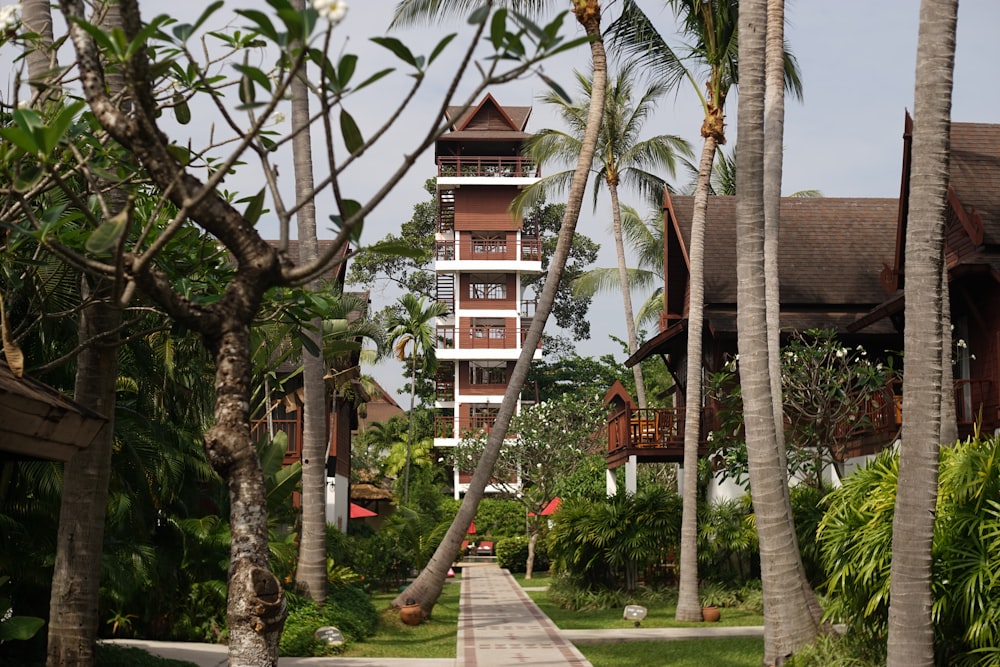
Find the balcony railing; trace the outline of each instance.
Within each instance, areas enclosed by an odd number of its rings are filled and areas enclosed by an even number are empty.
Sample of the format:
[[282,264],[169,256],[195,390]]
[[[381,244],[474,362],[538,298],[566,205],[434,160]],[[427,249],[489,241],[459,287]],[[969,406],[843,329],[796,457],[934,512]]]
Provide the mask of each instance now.
[[[436,416],[434,424],[434,438],[462,438],[480,434],[488,435],[492,430],[496,417],[495,415],[478,415],[469,417],[457,418],[450,416]],[[512,432],[508,431],[507,435],[511,436]]]
[[539,239],[533,238],[521,238],[519,242],[509,242],[504,239],[494,239],[474,240],[464,239],[460,241],[435,241],[435,257],[437,261],[471,260],[478,261],[499,261],[504,260],[541,261],[541,248]]
[[517,349],[524,341],[528,332],[527,328],[518,329],[492,325],[482,325],[471,327],[459,327],[442,326],[436,327],[436,340],[438,349]]
[[537,166],[529,160],[519,157],[487,156],[438,156],[438,177],[453,177],[457,176],[466,177],[488,176],[499,177],[538,177],[539,173]]

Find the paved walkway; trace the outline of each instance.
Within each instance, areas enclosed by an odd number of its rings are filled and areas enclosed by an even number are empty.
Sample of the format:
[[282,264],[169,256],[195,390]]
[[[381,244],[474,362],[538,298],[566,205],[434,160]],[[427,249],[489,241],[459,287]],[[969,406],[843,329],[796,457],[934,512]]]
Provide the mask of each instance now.
[[[732,636],[763,636],[763,627],[631,628],[627,630],[560,630],[545,616],[511,575],[491,563],[464,567],[462,576],[456,659],[330,658],[279,658],[280,667],[591,667],[591,663],[580,653],[575,644],[645,640],[661,640]],[[226,646],[206,644],[158,642],[139,640],[110,640],[120,644],[139,647],[155,655],[192,662],[200,667],[225,667],[227,663]]]

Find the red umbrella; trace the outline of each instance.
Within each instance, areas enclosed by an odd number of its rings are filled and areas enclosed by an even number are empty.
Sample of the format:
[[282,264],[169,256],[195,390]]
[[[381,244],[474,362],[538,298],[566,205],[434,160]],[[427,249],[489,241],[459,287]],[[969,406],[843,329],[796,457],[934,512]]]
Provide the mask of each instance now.
[[474,521],[470,523],[470,524],[467,531],[467,534],[474,534],[476,533],[476,529]]
[[349,507],[349,518],[353,519],[358,518],[374,517],[378,514],[352,502]]
[[[559,508],[561,504],[561,498],[557,497],[553,499],[542,509],[541,514],[543,516],[548,516],[554,514]],[[534,511],[528,514],[534,517]]]

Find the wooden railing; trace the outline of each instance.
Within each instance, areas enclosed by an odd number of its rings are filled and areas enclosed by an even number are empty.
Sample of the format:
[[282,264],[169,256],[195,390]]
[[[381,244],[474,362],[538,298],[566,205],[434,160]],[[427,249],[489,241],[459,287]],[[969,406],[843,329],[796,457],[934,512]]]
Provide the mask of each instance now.
[[[478,416],[458,418],[451,416],[436,416],[434,424],[434,438],[461,438],[479,433],[488,434],[492,431],[496,416]],[[508,431],[508,437],[513,433]]]
[[462,327],[440,326],[436,328],[436,340],[438,349],[515,349],[524,342],[528,329],[517,329],[500,326],[482,325],[471,327]]
[[541,248],[539,239],[533,237],[529,238],[522,237],[519,242],[509,241],[500,239],[470,240],[466,239],[458,241],[451,240],[435,242],[435,257],[437,261],[471,260],[478,261],[496,261],[507,260],[540,261],[541,255]]
[[504,177],[537,177],[539,173],[537,166],[529,160],[519,157],[489,156],[438,156],[438,177],[452,177],[456,176],[469,177],[483,176]]

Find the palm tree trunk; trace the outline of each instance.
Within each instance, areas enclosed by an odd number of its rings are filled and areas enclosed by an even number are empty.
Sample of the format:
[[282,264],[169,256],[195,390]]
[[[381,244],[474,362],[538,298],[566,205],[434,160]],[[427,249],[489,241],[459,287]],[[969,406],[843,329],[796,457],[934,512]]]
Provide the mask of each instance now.
[[[76,402],[105,416],[108,421],[89,447],[77,453],[64,467],[60,515],[50,601],[47,658],[48,667],[90,666],[96,664],[95,649],[98,629],[99,595],[108,488],[114,444],[114,424],[118,367],[118,329],[122,321],[122,311],[113,303],[116,297],[113,283],[103,280],[90,281],[81,277],[81,300],[92,302],[81,311],[79,342],[91,344],[78,357],[74,393]],[[29,57],[29,79],[42,82],[46,77],[38,68],[49,69],[51,53],[51,13],[32,1],[30,11],[32,25],[49,32],[37,43],[38,53]],[[124,192],[115,189],[107,195],[110,210],[118,214],[127,204]],[[106,29],[121,25],[117,7],[108,7],[101,26]],[[114,91],[122,89],[121,76],[109,76],[108,85]],[[59,94],[59,90],[49,90],[37,100],[39,104]]]
[[551,259],[548,276],[540,294],[535,316],[524,340],[522,349],[511,375],[495,422],[484,450],[456,516],[427,566],[410,585],[393,600],[393,607],[402,607],[408,598],[417,599],[425,615],[429,616],[442,590],[448,570],[470,523],[474,518],[502,446],[521,391],[529,371],[534,351],[541,340],[543,329],[550,313],[568,257],[580,212],[587,179],[593,162],[600,124],[603,113],[607,82],[607,61],[600,29],[600,7],[597,0],[573,0],[576,17],[592,40],[590,44],[593,68],[592,93],[585,134],[571,184],[556,248]]
[[780,454],[785,459],[784,426],[780,347],[780,286],[778,261],[779,251],[781,189],[783,170],[784,89],[784,0],[768,0],[765,60],[764,157],[764,182],[763,187],[765,224],[764,239],[765,280],[767,304],[766,309],[770,380],[774,412],[776,437]]
[[[784,434],[784,420],[781,364],[779,251],[781,190],[783,171],[783,147],[785,71],[784,16],[785,0],[767,0],[767,28],[765,50],[764,151],[764,178],[763,187],[765,223],[764,232],[764,252],[768,363],[775,427],[775,439],[780,465],[787,470],[787,455]],[[815,622],[819,624],[822,620],[823,610],[810,586],[800,557],[799,562],[802,567],[800,577]],[[822,489],[822,464],[817,469],[817,486]],[[789,504],[788,515],[792,517],[792,510]]]
[[941,294],[942,377],[941,382],[941,410],[939,442],[943,445],[950,445],[956,443],[959,438],[956,410],[956,400],[951,341],[952,343],[952,325],[950,307],[950,288],[948,280],[948,273],[947,260],[942,258]]
[[[326,467],[328,452],[326,394],[324,380],[325,369],[322,351],[322,321],[315,317],[302,333],[312,341],[319,353],[315,354],[304,348],[302,353],[303,375],[303,417],[301,525],[296,583],[310,599],[321,605],[325,603],[327,590],[326,548]],[[316,259],[318,254],[315,205],[313,197],[313,172],[308,91],[307,84],[300,75],[292,83],[291,117],[293,130],[293,155],[296,191],[299,262],[305,264]],[[300,11],[305,9],[305,0],[293,0],[292,6]],[[319,289],[319,282],[309,284],[310,289]]]
[[49,89],[48,73],[55,68],[57,53],[52,49],[53,35],[51,4],[50,0],[22,0],[22,24],[26,31],[38,35],[25,53],[29,81],[33,89],[38,91],[39,98],[35,107],[40,107],[46,99],[62,94],[58,88]]
[[701,426],[704,307],[704,244],[710,180],[717,146],[717,139],[712,135],[705,137],[699,167],[693,212],[689,261],[690,265],[685,401],[683,487],[678,604],[674,618],[680,621],[702,621],[702,614],[698,588],[697,533],[697,513],[698,491],[697,476],[698,454]]
[[[415,384],[417,368],[417,350],[416,341],[414,341],[413,358],[411,372],[410,403],[408,416],[409,422],[406,446],[404,481],[404,506],[409,506],[409,489],[410,471],[412,451],[412,442],[414,434],[414,415],[415,393]],[[472,517],[468,522],[471,523]]]
[[945,205],[949,160],[950,118],[958,0],[923,0],[921,4],[916,66],[910,200],[905,251],[906,262],[904,347],[906,358],[904,384],[902,439],[893,531],[887,663],[888,667],[934,665],[934,633],[931,615],[931,551],[937,494],[938,457],[941,432],[940,411],[943,347],[941,320]]
[[[638,348],[638,341],[634,313],[628,276],[622,229],[620,201],[616,183],[608,182],[613,220],[613,230],[617,260],[617,264],[623,299],[625,319],[630,355],[634,354]],[[636,397],[640,408],[647,408],[647,402],[641,364],[637,362],[632,368],[634,378],[636,385]]]
[[739,138],[737,196],[737,312],[739,362],[751,490],[758,531],[765,616],[764,665],[778,665],[816,637],[818,627],[812,616],[802,580],[802,566],[789,506],[787,473],[778,452],[768,357],[764,248],[763,152],[765,32],[767,0],[744,0],[739,7],[739,69],[738,134]]
[[78,403],[106,417],[108,421],[88,447],[80,451],[65,464],[55,562],[51,590],[47,658],[48,667],[82,667],[96,664],[95,650],[98,628],[98,601],[108,489],[114,440],[114,419],[118,362],[117,336],[107,336],[121,324],[121,311],[106,301],[111,291],[109,283],[99,283],[91,293],[82,296],[94,299],[81,316],[79,339],[81,343],[93,342],[78,357],[74,397]]

